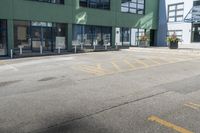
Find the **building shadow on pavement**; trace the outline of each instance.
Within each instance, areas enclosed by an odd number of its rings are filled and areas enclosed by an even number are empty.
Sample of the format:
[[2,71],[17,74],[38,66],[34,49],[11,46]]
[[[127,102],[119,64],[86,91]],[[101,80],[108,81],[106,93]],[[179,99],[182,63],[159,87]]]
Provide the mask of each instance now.
[[74,119],[69,121],[58,124],[55,125],[39,131],[33,133],[117,133],[118,131],[116,129],[112,129],[114,128],[107,126],[110,124],[104,122],[103,118],[99,119],[97,117],[97,119],[91,116],[92,117],[86,117]]

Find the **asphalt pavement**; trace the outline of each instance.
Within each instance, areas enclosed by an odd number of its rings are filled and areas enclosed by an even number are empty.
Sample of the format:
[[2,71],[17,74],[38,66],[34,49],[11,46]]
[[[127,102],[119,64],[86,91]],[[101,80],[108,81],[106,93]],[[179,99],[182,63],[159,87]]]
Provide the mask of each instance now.
[[105,52],[90,53],[40,57],[35,57],[7,60],[0,60],[0,133],[178,133],[200,133],[200,68],[200,52],[198,51],[145,48],[131,48],[126,50]]

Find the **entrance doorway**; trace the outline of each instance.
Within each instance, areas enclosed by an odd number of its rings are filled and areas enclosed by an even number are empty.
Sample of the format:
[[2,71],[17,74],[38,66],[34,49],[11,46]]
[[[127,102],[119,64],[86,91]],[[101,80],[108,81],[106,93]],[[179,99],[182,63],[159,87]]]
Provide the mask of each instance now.
[[54,48],[53,43],[54,40],[53,35],[53,23],[47,22],[31,22],[31,35],[32,39],[31,37],[32,51],[34,52],[41,51],[39,52],[44,51],[44,52],[46,51],[53,52]]
[[193,24],[192,27],[192,42],[200,42],[200,24]]
[[44,52],[45,51],[53,52],[54,49],[53,46],[52,33],[53,35],[52,30],[52,28],[50,27],[33,26],[32,26],[31,29],[31,33],[32,37],[31,42],[32,46],[32,50],[33,52],[37,52],[41,50],[41,48]]

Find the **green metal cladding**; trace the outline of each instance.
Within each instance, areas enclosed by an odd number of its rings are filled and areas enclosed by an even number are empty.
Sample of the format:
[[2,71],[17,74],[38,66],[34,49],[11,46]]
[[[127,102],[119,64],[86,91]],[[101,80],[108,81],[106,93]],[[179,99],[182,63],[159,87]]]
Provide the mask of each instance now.
[[[153,29],[157,29],[158,10],[158,6],[159,0],[146,0],[145,5],[145,15],[140,15],[128,13],[121,13],[121,0],[111,0],[111,9],[109,10],[94,9],[88,8],[79,7],[79,0],[66,0],[64,5],[55,4],[25,0],[0,0],[0,19],[8,19],[8,45],[11,49],[13,45],[13,29],[11,28],[13,25],[13,20],[24,20],[41,21],[69,23],[68,30],[72,29],[72,24],[79,24],[96,25],[116,27],[143,28],[148,30]],[[72,36],[70,31],[68,31],[68,36],[69,40],[68,43],[72,42],[70,38]]]

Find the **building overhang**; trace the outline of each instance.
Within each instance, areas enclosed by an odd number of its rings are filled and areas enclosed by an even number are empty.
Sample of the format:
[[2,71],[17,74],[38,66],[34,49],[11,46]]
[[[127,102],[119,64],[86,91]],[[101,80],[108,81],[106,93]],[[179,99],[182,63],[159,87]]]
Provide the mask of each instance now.
[[184,19],[185,22],[190,23],[200,23],[200,6],[193,6],[191,10],[189,12]]

